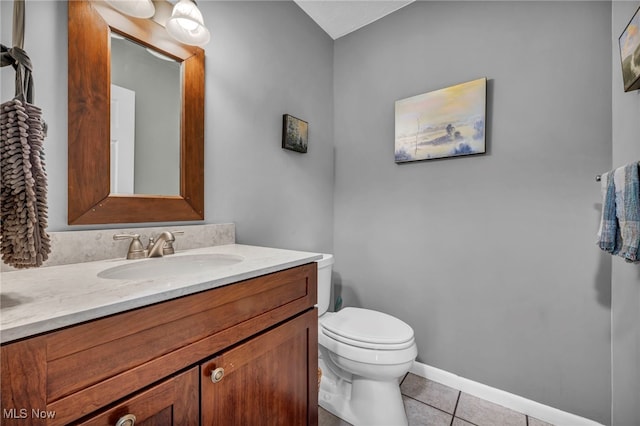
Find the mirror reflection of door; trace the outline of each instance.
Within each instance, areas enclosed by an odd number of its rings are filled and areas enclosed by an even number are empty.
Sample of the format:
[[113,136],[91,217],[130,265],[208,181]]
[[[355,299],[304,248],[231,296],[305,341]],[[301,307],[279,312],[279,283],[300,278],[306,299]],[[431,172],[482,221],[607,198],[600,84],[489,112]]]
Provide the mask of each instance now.
[[111,150],[111,160],[110,164],[111,180],[111,192],[118,194],[134,194],[134,188],[135,133],[135,92],[131,90],[112,84],[111,87],[111,124],[110,128]]
[[[111,182],[111,193],[120,194],[180,195],[180,134],[181,112],[181,63],[112,32],[111,43],[111,78],[112,86],[116,85],[135,93],[134,110],[129,113],[119,100],[118,111],[112,111],[111,127],[114,128],[114,120],[119,120],[119,129],[134,128],[134,155],[125,147],[119,134],[119,141],[114,148],[112,135],[112,148],[111,163],[112,177]],[[133,172],[132,182],[133,188],[123,182],[131,164]],[[124,123],[128,114],[132,123]],[[121,114],[117,119],[113,113]],[[115,172],[117,181],[113,176]]]

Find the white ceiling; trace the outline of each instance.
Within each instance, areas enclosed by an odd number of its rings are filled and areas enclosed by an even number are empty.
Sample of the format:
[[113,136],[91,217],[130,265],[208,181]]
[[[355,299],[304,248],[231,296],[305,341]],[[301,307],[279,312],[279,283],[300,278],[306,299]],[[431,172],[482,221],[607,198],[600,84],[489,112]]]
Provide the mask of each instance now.
[[321,28],[335,40],[349,33],[365,26],[413,2],[415,0],[294,0]]

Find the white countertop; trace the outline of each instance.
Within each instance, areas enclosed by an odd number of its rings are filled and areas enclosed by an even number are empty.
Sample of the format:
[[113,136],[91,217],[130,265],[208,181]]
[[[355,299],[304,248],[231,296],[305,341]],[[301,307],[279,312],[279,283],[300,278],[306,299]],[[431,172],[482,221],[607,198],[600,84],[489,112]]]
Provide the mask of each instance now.
[[308,263],[321,258],[321,254],[244,245],[232,244],[180,251],[171,256],[176,257],[193,254],[228,254],[244,258],[241,262],[216,268],[205,275],[190,275],[182,277],[158,277],[151,279],[110,279],[98,277],[98,273],[106,269],[135,262],[152,262],[157,259],[132,260],[120,259],[106,260],[3,273],[1,274],[0,295],[0,341],[4,343],[90,320],[191,294]]

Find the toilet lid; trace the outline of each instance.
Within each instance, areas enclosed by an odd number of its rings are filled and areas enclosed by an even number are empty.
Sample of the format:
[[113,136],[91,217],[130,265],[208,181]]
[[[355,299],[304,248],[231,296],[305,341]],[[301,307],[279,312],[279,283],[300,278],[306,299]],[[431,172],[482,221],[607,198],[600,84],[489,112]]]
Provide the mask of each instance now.
[[341,310],[321,323],[323,331],[329,337],[355,346],[385,349],[399,349],[410,346],[413,342],[414,333],[412,328],[407,324],[393,316],[372,310],[348,307]]

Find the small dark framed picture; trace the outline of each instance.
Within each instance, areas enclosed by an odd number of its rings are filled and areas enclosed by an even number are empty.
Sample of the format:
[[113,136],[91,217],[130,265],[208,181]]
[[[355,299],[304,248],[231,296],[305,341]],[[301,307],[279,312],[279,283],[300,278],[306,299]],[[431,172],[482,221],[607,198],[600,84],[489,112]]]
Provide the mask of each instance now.
[[284,114],[283,117],[282,144],[282,148],[306,154],[308,146],[308,124],[307,122],[292,116],[288,114]]
[[622,67],[624,90],[626,92],[632,91],[640,89],[640,7],[634,15],[622,34],[619,38],[619,44]]

